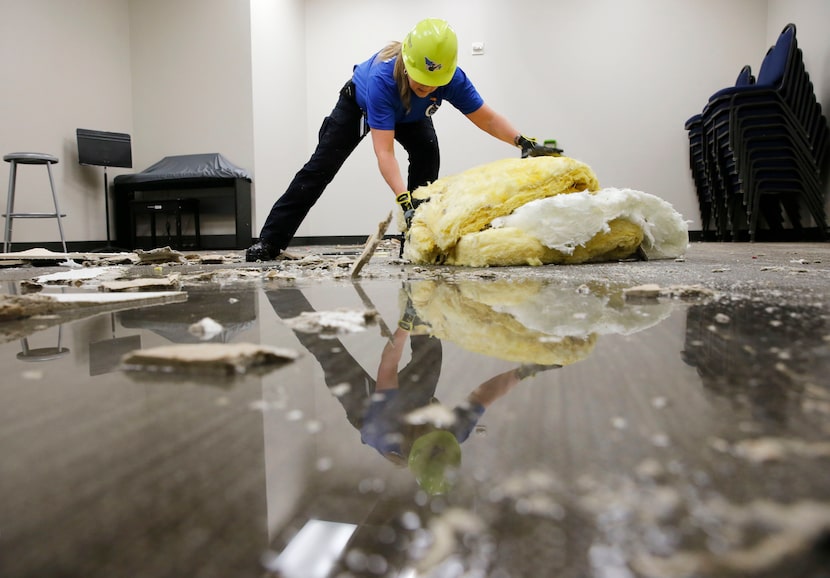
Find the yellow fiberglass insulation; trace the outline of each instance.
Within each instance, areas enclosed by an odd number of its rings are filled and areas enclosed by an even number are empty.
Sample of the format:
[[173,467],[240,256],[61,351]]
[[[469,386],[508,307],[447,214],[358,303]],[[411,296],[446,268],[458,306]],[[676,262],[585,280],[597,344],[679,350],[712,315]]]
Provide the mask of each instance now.
[[583,162],[567,157],[537,157],[524,159],[505,159],[473,168],[453,176],[442,178],[415,191],[416,198],[430,198],[416,209],[404,248],[404,257],[414,263],[427,264],[438,263],[472,266],[497,266],[583,263],[623,259],[632,256],[640,246],[650,259],[675,258],[684,253],[688,243],[688,225],[669,203],[653,195],[629,189],[601,189],[591,168]]

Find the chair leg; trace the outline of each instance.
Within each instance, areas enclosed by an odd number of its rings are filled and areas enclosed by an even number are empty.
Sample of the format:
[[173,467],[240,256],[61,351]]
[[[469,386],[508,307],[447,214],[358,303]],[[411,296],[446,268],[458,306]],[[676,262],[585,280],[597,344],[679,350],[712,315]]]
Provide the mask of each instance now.
[[14,202],[14,194],[15,190],[17,165],[16,161],[11,161],[10,164],[9,181],[9,185],[7,198],[6,217],[4,236],[4,242],[3,249],[4,253],[8,253],[11,247],[12,225],[12,217]]
[[47,170],[52,194],[61,241],[64,253],[68,253],[67,251],[64,233],[61,218],[61,212],[59,206],[58,199],[55,187],[50,163],[46,163]]

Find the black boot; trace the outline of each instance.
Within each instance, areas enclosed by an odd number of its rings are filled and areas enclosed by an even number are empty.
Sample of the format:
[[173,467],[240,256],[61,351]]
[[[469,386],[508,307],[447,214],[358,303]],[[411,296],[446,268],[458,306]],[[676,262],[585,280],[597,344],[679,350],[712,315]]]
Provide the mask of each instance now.
[[280,249],[265,240],[261,240],[246,250],[246,262],[269,261],[273,260],[280,254]]

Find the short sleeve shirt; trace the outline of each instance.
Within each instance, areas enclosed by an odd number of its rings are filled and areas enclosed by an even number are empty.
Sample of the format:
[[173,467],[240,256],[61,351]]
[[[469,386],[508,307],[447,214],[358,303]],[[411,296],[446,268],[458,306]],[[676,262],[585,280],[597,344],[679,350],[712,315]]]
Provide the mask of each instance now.
[[424,99],[412,93],[409,113],[404,109],[393,74],[396,58],[383,61],[377,59],[377,53],[368,60],[354,67],[353,78],[355,86],[357,103],[366,116],[368,124],[373,129],[394,130],[396,124],[416,122],[434,114],[445,100],[465,115],[477,111],[484,103],[482,98],[461,68],[457,68],[450,82],[446,85],[439,87]]

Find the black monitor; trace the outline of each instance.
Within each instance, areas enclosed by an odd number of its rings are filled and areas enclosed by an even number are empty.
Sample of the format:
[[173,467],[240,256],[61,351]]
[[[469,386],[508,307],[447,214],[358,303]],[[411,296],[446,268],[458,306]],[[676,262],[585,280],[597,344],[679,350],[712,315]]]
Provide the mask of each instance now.
[[76,129],[78,149],[79,163],[83,165],[132,168],[131,141],[130,134],[83,129]]

